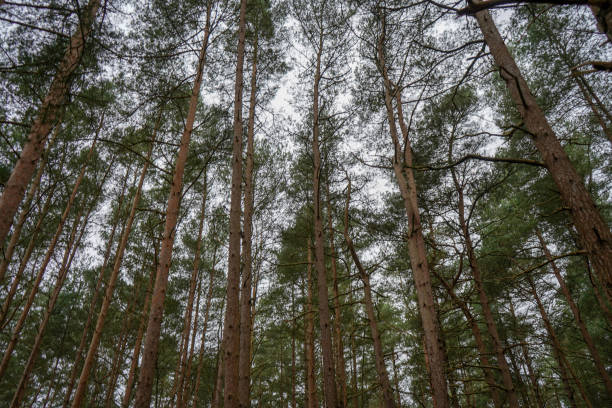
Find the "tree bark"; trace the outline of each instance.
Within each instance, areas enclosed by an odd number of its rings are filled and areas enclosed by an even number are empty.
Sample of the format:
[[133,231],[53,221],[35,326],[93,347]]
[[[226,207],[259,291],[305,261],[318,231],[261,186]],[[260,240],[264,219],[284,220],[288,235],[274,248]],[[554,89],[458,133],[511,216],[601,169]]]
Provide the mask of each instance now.
[[577,305],[573,299],[569,289],[566,284],[548,248],[540,230],[536,228],[536,234],[540,243],[542,250],[550,264],[554,274],[559,284],[561,291],[573,314],[575,322],[578,327],[590,353],[596,368],[604,383],[606,389],[609,396],[612,397],[612,382],[605,368],[604,364],[600,355],[590,334],[587,329]]
[[97,351],[101,339],[102,333],[113,296],[124,254],[126,248],[136,214],[144,181],[149,165],[155,140],[155,131],[143,166],[139,180],[125,228],[122,234],[120,242],[116,252],[114,265],[108,281],[105,294],[98,316],[95,328],[83,366],[72,405],[73,408],[81,407],[84,398],[90,373]]
[[47,138],[52,128],[57,121],[61,109],[65,104],[74,72],[79,65],[84,51],[87,38],[92,29],[98,9],[100,5],[100,0],[90,0],[82,15],[76,30],[70,39],[69,44],[55,74],[47,94],[30,129],[27,141],[24,146],[20,156],[6,184],[0,200],[0,246],[3,247],[15,214],[23,198],[27,186],[30,182],[37,163],[41,155]]
[[240,303],[239,299],[240,283],[241,220],[242,160],[243,130],[242,110],[244,57],[246,24],[246,0],[241,0],[240,7],[237,54],[234,96],[233,131],[232,171],[230,205],[230,219],[227,290],[227,296],[223,335],[225,375],[224,404],[224,408],[232,408],[241,407],[239,396],[240,325]]
[[475,14],[484,38],[506,84],[510,94],[550,174],[558,188],[562,199],[571,212],[574,225],[580,236],[582,244],[595,268],[606,291],[612,294],[612,233],[596,207],[583,182],[573,166],[527,84],[497,29],[488,11],[484,10]]
[[[14,328],[4,354],[0,367],[0,379],[4,376],[14,349],[19,339],[20,334],[33,303],[44,275],[47,267],[54,253],[57,244],[62,234],[63,229],[78,192],[78,189],[83,179],[85,172],[93,154],[97,138],[97,134],[90,148],[85,162],[82,166],[65,208],[61,217],[55,233],[47,250],[42,264],[39,269],[28,297],[19,319]],[[103,121],[103,117],[98,128],[98,133],[101,128]]]
[[[438,326],[426,250],[423,236],[418,205],[416,184],[412,168],[412,155],[408,133],[401,111],[401,99],[398,88],[394,91],[391,81],[388,76],[383,47],[385,34],[385,22],[383,17],[381,34],[378,39],[377,52],[377,61],[381,75],[383,79],[385,104],[394,151],[392,162],[395,175],[403,200],[409,223],[407,242],[411,265],[417,294],[419,310],[425,336],[425,349],[429,362],[428,366],[434,404],[435,408],[448,408],[449,406],[444,353],[441,340],[440,330]],[[404,142],[403,149],[400,141],[393,109],[393,95],[396,91],[398,117]]]
[[313,296],[312,258],[311,242],[308,238],[307,247],[307,299],[305,319],[305,357],[306,381],[305,404],[306,408],[319,408],[317,393],[317,389],[315,369],[314,332],[314,319]]
[[238,396],[241,407],[250,408],[251,343],[252,321],[251,309],[252,275],[253,266],[252,247],[254,200],[254,138],[255,112],[257,100],[257,74],[258,40],[257,30],[255,31],[253,42],[252,68],[250,86],[251,90],[248,113],[247,136],[247,146],[245,175],[243,237],[243,258],[242,281],[240,296],[240,345],[238,391]]
[[156,364],[166,290],[180,206],[182,192],[183,176],[189,150],[189,145],[194,123],[198,100],[202,83],[204,66],[206,61],[206,54],[210,32],[210,14],[211,0],[207,7],[207,17],[203,40],[199,55],[195,78],[190,99],[189,110],[181,139],[167,205],[166,216],[159,261],[151,303],[143,353],[143,358],[139,377],[140,381],[136,391],[135,408],[148,408],[150,404]]
[[344,238],[353,260],[358,270],[360,278],[364,286],[364,303],[367,314],[374,346],[376,367],[383,396],[384,406],[387,408],[394,408],[396,407],[393,393],[391,387],[388,374],[385,363],[381,340],[373,304],[369,276],[365,269],[361,263],[349,233],[349,210],[351,190],[351,183],[349,178],[348,182],[347,193],[344,217]]

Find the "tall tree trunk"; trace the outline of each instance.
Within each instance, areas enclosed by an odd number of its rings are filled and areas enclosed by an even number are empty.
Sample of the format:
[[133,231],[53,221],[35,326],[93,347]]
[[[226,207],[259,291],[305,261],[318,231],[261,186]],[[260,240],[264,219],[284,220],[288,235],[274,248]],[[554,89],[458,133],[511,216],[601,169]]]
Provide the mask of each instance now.
[[[122,401],[122,408],[128,408],[130,401],[133,388],[135,381],[135,376],[138,364],[144,332],[146,328],[147,317],[152,293],[153,284],[157,267],[157,263],[155,261],[151,271],[145,296],[145,299],[141,315],[137,336],[134,344],[133,353],[128,376],[126,383],[124,395]],[[156,247],[155,242],[152,246]],[[154,259],[157,259],[156,254]]]
[[159,261],[151,303],[151,308],[148,321],[138,386],[135,399],[135,408],[148,408],[150,404],[155,372],[155,366],[157,358],[164,304],[178,217],[180,209],[183,181],[183,176],[189,150],[189,146],[202,82],[210,31],[210,12],[212,0],[209,0],[207,6],[206,22],[202,44],[199,55],[194,83],[191,94],[188,113],[177,157],[167,205],[166,216]]
[[[403,200],[409,224],[407,241],[409,254],[418,300],[418,305],[425,337],[425,352],[428,356],[429,364],[429,372],[434,404],[436,408],[449,408],[444,351],[442,346],[440,330],[438,326],[428,261],[422,230],[418,205],[416,184],[412,168],[412,155],[408,131],[402,116],[400,90],[394,88],[388,76],[384,53],[385,23],[383,16],[381,34],[378,39],[377,62],[383,79],[385,104],[394,151],[392,162],[395,175]],[[404,144],[403,149],[399,137],[393,109],[393,95],[394,91],[397,100],[398,118],[401,127]]]
[[[19,319],[14,328],[4,354],[0,367],[0,379],[4,376],[14,349],[19,339],[19,336],[31,308],[48,265],[55,251],[55,248],[62,234],[63,229],[77,194],[80,185],[83,179],[85,172],[93,154],[97,138],[97,134],[90,148],[85,162],[82,166],[63,213],[61,217],[55,233],[47,250],[42,264],[39,268],[25,305]],[[98,133],[101,128],[103,121],[103,117],[98,128]]]
[[312,257],[311,242],[309,237],[307,244],[307,279],[306,283],[307,289],[307,298],[305,318],[305,348],[305,367],[306,371],[305,404],[306,408],[319,408],[317,393],[317,387],[315,371],[314,330],[313,284],[312,267]]
[[192,323],[193,302],[199,275],[203,231],[207,199],[207,170],[205,167],[203,175],[204,180],[203,182],[202,201],[201,205],[197,238],[189,290],[188,301],[183,320],[182,345],[181,353],[179,355],[180,367],[178,379],[175,377],[177,396],[177,402],[176,406],[179,408],[183,407],[183,390],[187,371],[188,359],[188,348]]
[[387,408],[395,408],[396,406],[385,363],[381,340],[373,304],[369,276],[361,263],[349,233],[349,211],[351,192],[351,182],[349,177],[348,182],[347,193],[344,217],[344,238],[353,260],[358,270],[360,278],[364,286],[364,302],[373,341],[375,356],[376,369],[379,379],[379,383],[382,390],[384,405]]
[[[4,252],[0,266],[0,288],[3,284],[5,275],[12,258],[12,256],[21,236],[21,232],[26,221],[31,214],[31,204],[34,197],[39,188],[40,184],[47,162],[48,156],[61,127],[59,122],[58,122],[46,149],[46,153],[39,164],[37,173],[32,184],[31,184],[17,222],[14,227],[9,243]],[[41,213],[41,217],[45,214]]]
[[69,44],[55,74],[48,92],[43,101],[29,132],[27,141],[24,146],[20,156],[6,184],[0,200],[0,247],[3,247],[15,214],[23,198],[26,189],[31,180],[37,163],[41,155],[47,138],[52,128],[56,123],[61,110],[65,104],[74,72],[79,65],[84,51],[87,38],[92,29],[98,9],[100,5],[100,0],[90,0],[81,16],[75,32],[70,39]]
[[332,218],[332,209],[330,192],[329,187],[329,178],[326,184],[327,205],[328,215],[327,213],[329,235],[330,249],[331,267],[333,284],[334,308],[334,324],[336,364],[336,371],[338,378],[338,383],[340,387],[340,397],[342,400],[342,407],[348,407],[347,390],[347,384],[343,342],[342,338],[341,325],[342,320],[340,306],[340,298],[338,284],[337,268],[334,232]]
[[120,220],[124,198],[130,171],[130,167],[127,167],[122,189],[118,202],[117,209],[112,225],[111,231],[105,251],[103,263],[93,292],[88,311],[88,316],[84,326],[79,344],[73,364],[64,399],[63,407],[67,407],[70,403],[72,392],[80,364],[83,352],[85,348],[91,325],[93,321],[94,314],[94,310],[97,304],[108,263],[110,259],[115,233]]
[[242,281],[240,296],[240,345],[238,391],[239,402],[241,407],[250,408],[251,339],[252,318],[251,311],[252,273],[253,267],[252,246],[254,199],[254,138],[255,112],[257,100],[257,69],[258,47],[258,34],[255,30],[253,42],[252,69],[251,76],[247,131],[247,147],[245,172],[243,238],[243,258]]
[[[494,349],[497,357],[497,363],[501,372],[504,386],[506,390],[508,401],[511,407],[519,408],[519,403],[513,382],[511,373],[504,354],[504,348],[501,341],[485,289],[480,269],[472,242],[467,220],[465,218],[465,206],[464,201],[463,188],[457,176],[454,168],[451,168],[452,177],[458,196],[458,212],[459,222],[463,237],[472,275],[477,289],[480,302],[488,332],[492,340]],[[449,157],[452,157],[452,150],[449,150]]]
[[510,95],[522,117],[526,127],[539,151],[550,174],[558,188],[562,199],[571,212],[574,225],[580,236],[582,244],[595,268],[607,292],[612,294],[612,233],[596,207],[583,182],[573,166],[527,84],[497,29],[488,11],[484,10],[475,14],[477,20],[485,40],[496,63],[500,68],[500,73],[508,88]]
[[[574,395],[574,391],[569,383],[570,377],[567,371],[572,371],[572,368],[563,351],[561,344],[551,323],[547,313],[541,301],[534,283],[530,275],[527,275],[527,280],[531,289],[531,293],[536,302],[539,311],[553,348],[553,353],[557,360],[560,372],[561,379],[571,406],[576,408],[577,404]],[[588,407],[592,408],[590,400],[585,392],[579,379],[572,375],[581,393],[582,398]]]
[[133,198],[132,204],[125,228],[124,228],[119,245],[116,252],[114,265],[108,281],[105,294],[98,316],[95,328],[83,366],[72,405],[73,408],[80,407],[84,399],[91,368],[93,364],[102,335],[102,333],[113,296],[124,254],[132,228],[139,202],[142,189],[150,161],[155,140],[154,136],[148,151],[146,160],[142,168],[136,192]]
[[609,396],[612,397],[612,382],[605,368],[604,364],[600,355],[590,334],[587,329],[577,305],[573,299],[569,289],[566,284],[548,248],[540,230],[536,228],[536,234],[540,243],[542,250],[550,264],[554,274],[559,284],[561,291],[573,314],[575,322],[578,327],[590,353],[596,368],[604,383],[606,389]]
[[292,319],[291,336],[292,334],[291,342],[292,346],[291,379],[291,408],[297,408],[296,391],[296,377],[297,373],[296,364],[296,330],[295,301],[294,286],[292,283],[291,290],[291,315]]
[[37,361],[40,348],[49,321],[62,288],[69,272],[75,255],[80,245],[83,236],[87,228],[91,213],[97,205],[105,183],[114,163],[111,161],[95,194],[86,213],[78,236],[75,241],[75,237],[81,216],[82,209],[75,218],[73,229],[71,233],[69,241],[65,250],[64,257],[58,273],[53,291],[50,297],[36,336],[29,356],[24,368],[23,373],[16,390],[11,403],[11,408],[16,408],[20,406],[35,363]]
[[234,96],[233,131],[232,172],[230,206],[230,220],[228,261],[227,296],[223,337],[225,370],[224,375],[224,408],[235,408],[241,406],[239,396],[240,325],[240,307],[239,294],[240,290],[241,236],[242,156],[243,134],[242,106],[243,92],[243,79],[246,21],[246,0],[241,0],[240,7],[237,54]]
[[313,89],[313,126],[312,130],[313,136],[312,144],[313,156],[313,201],[315,265],[317,273],[318,283],[319,318],[321,337],[321,349],[323,360],[323,376],[325,400],[327,408],[334,408],[342,406],[338,399],[336,385],[331,333],[331,323],[328,297],[327,276],[325,265],[323,227],[320,193],[321,170],[322,164],[319,143],[320,126],[319,121],[319,90],[321,78],[321,61],[323,50],[323,30],[321,26],[319,34],[319,42],[316,57],[316,64]]

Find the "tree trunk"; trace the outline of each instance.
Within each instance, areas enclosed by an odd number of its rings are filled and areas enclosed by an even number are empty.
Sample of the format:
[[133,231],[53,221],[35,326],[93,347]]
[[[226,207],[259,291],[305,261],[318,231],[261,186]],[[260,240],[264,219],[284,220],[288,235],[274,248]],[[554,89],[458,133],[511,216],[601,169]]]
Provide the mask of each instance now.
[[[501,341],[485,289],[480,269],[472,242],[469,230],[468,223],[465,218],[465,209],[463,189],[459,181],[454,168],[451,168],[452,177],[458,196],[458,210],[459,222],[463,237],[472,275],[478,292],[480,303],[488,332],[492,340],[494,349],[497,357],[497,362],[502,375],[503,383],[507,393],[508,401],[511,407],[519,408],[519,402],[517,397],[510,370],[504,354],[504,348]],[[448,155],[452,157],[452,149]]]
[[251,330],[252,326],[251,311],[252,272],[253,268],[252,245],[254,200],[254,135],[255,113],[257,98],[257,74],[258,40],[257,31],[255,31],[253,42],[252,68],[250,86],[251,90],[248,115],[247,136],[247,148],[245,174],[243,235],[243,259],[242,282],[240,297],[240,345],[238,391],[239,402],[241,407],[250,408],[250,382],[251,360]]
[[240,407],[239,390],[240,329],[240,300],[239,302],[241,257],[240,258],[241,229],[242,151],[243,128],[242,113],[243,74],[246,22],[246,0],[241,0],[240,7],[236,71],[234,94],[233,132],[232,171],[230,206],[230,220],[227,289],[227,296],[223,335],[225,375],[224,401],[223,408],[233,408]]
[[562,199],[571,212],[574,225],[580,236],[582,244],[595,268],[607,292],[612,294],[612,233],[596,207],[583,182],[573,166],[533,95],[497,29],[488,11],[484,10],[475,14],[485,40],[496,63],[500,68],[500,73],[506,84],[513,100],[524,121],[525,125],[542,157],[547,168],[558,188]]
[[[0,288],[3,285],[6,272],[11,261],[15,249],[19,241],[20,235],[26,220],[31,214],[30,207],[35,194],[38,191],[40,184],[47,162],[48,156],[60,129],[60,123],[58,122],[46,149],[46,153],[39,165],[37,173],[29,189],[17,222],[13,230],[9,243],[4,252],[0,266]],[[41,217],[45,214],[41,213]]]
[[98,9],[100,5],[100,0],[90,0],[81,16],[76,31],[70,39],[69,44],[52,81],[48,92],[44,99],[28,135],[28,139],[24,146],[20,156],[6,184],[0,200],[0,246],[3,247],[15,214],[23,198],[26,189],[31,180],[37,163],[41,155],[47,138],[52,128],[57,121],[61,108],[65,105],[74,71],[78,67],[85,48],[86,40],[92,29]]
[[305,367],[306,371],[305,404],[306,408],[319,408],[317,393],[317,389],[315,368],[314,331],[313,285],[312,268],[312,252],[310,239],[308,239],[307,246],[307,298],[305,318],[305,348]]
[[358,270],[360,278],[364,286],[364,302],[373,341],[375,356],[376,370],[378,374],[380,386],[382,390],[384,405],[387,408],[395,408],[396,406],[385,363],[381,340],[373,304],[369,276],[361,263],[349,233],[349,210],[351,190],[350,177],[348,181],[347,193],[344,217],[344,238],[353,260]]
[[612,397],[612,382],[605,369],[604,364],[592,338],[586,327],[579,310],[571,295],[570,291],[565,282],[548,248],[540,230],[536,228],[536,233],[543,251],[552,268],[554,274],[559,284],[561,290],[573,314],[575,322],[579,329],[590,353],[596,368],[604,383],[606,389],[609,396]]
[[183,176],[189,150],[189,145],[194,123],[197,106],[201,87],[210,31],[210,14],[211,0],[207,6],[207,14],[203,40],[199,55],[195,78],[189,105],[189,110],[181,139],[167,205],[166,216],[160,255],[153,293],[152,297],[143,353],[143,359],[140,371],[138,387],[136,391],[135,408],[148,408],[150,404],[156,364],[166,290],[179,212],[183,181]]
[[296,376],[297,372],[296,367],[296,328],[295,303],[294,286],[292,283],[291,290],[291,318],[292,324],[291,331],[292,339],[291,337],[292,351],[291,374],[291,408],[297,408],[296,391]]
[[[2,362],[0,364],[0,379],[4,376],[16,344],[18,342],[20,333],[31,308],[48,265],[54,253],[57,244],[62,234],[63,228],[76,197],[80,185],[84,177],[85,171],[91,160],[96,143],[97,135],[89,150],[86,160],[81,169],[74,186],[58,225],[55,233],[47,250],[42,264],[39,269],[23,310],[17,323],[14,328],[4,354]],[[103,121],[103,117],[97,130],[100,131]]]
[[139,202],[142,189],[152,154],[153,147],[155,142],[155,135],[154,133],[139,180],[125,228],[122,234],[120,242],[116,252],[114,266],[108,281],[104,298],[102,303],[88,351],[85,359],[72,405],[73,408],[81,407],[84,398],[90,373],[97,351],[101,339],[102,333],[113,296],[124,254],[135,217]]
[[328,299],[327,275],[325,265],[323,227],[320,193],[321,169],[322,165],[319,144],[319,88],[321,77],[321,59],[323,51],[323,32],[321,27],[316,58],[316,64],[313,89],[313,138],[312,142],[313,156],[313,201],[315,265],[317,273],[318,283],[319,318],[321,337],[321,349],[323,360],[323,374],[324,390],[326,407],[333,408],[342,406],[337,395],[331,333],[331,323]]
[[[425,349],[429,362],[429,372],[434,404],[435,408],[449,408],[449,403],[445,367],[445,360],[437,318],[425,245],[422,230],[418,205],[416,184],[412,168],[412,154],[408,134],[401,110],[401,99],[398,88],[394,91],[387,73],[387,68],[383,48],[385,32],[385,21],[378,41],[377,59],[383,80],[385,104],[394,151],[392,162],[395,175],[403,200],[409,224],[407,241],[410,260],[417,294],[419,310],[425,336]],[[398,117],[405,146],[401,146],[393,109],[392,92],[396,92]]]
[[[538,295],[536,287],[530,275],[528,274],[526,278],[530,286],[532,296],[535,300],[543,322],[553,347],[553,351],[558,363],[561,377],[567,396],[572,407],[576,408],[577,404],[574,396],[574,392],[570,384],[569,379],[568,370],[572,370],[571,366],[566,358],[561,345],[556,334],[545,309]],[[581,384],[577,378],[574,378],[580,391],[584,401],[589,408],[592,408],[590,401]]]

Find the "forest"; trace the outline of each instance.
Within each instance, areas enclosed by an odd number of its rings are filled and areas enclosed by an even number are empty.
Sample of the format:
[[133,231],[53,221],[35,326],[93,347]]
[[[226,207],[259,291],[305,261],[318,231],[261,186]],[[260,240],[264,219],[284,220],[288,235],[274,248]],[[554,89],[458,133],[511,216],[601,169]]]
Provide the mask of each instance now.
[[0,407],[311,408],[454,408],[465,407],[612,408],[612,0],[0,0]]

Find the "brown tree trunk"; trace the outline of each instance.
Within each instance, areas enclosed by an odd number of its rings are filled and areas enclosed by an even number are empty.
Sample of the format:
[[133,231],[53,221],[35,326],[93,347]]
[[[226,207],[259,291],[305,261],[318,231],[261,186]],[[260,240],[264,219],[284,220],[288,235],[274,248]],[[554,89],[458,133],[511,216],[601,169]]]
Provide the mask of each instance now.
[[[535,300],[543,322],[553,347],[553,352],[557,360],[559,367],[561,379],[571,406],[576,408],[577,404],[574,396],[574,392],[569,382],[570,378],[567,371],[572,370],[571,366],[566,358],[561,345],[539,296],[535,285],[530,275],[527,275],[527,280],[530,286],[532,296]],[[584,401],[589,408],[593,407],[579,380],[572,375],[580,391]]]
[[84,51],[87,38],[92,29],[98,9],[100,5],[100,0],[90,0],[81,16],[76,31],[70,39],[69,45],[59,65],[48,92],[44,99],[28,135],[28,139],[24,146],[20,156],[6,184],[0,200],[0,246],[3,246],[20,203],[30,182],[37,163],[41,155],[47,138],[52,128],[56,123],[61,110],[65,104],[74,72],[79,65]]
[[11,408],[16,408],[20,406],[24,396],[27,385],[35,363],[38,358],[40,348],[46,329],[48,323],[75,256],[87,227],[91,213],[97,204],[107,178],[113,166],[111,162],[91,203],[84,218],[83,224],[77,238],[75,239],[77,230],[82,212],[79,212],[75,219],[73,228],[66,248],[61,266],[58,273],[53,291],[50,297],[36,336],[29,356],[24,368],[23,373],[16,390],[11,403]]
[[329,188],[329,180],[327,180],[326,187],[328,217],[328,224],[330,248],[331,267],[333,284],[334,308],[334,332],[335,336],[334,340],[336,360],[336,371],[340,388],[340,397],[342,400],[342,407],[348,407],[346,372],[344,354],[344,349],[341,330],[341,322],[342,322],[340,306],[340,298],[338,284],[337,268],[334,232],[332,218],[332,210],[330,193]]
[[307,300],[305,318],[306,319],[305,326],[305,363],[306,374],[305,372],[306,381],[305,404],[306,408],[319,408],[317,393],[317,388],[315,372],[315,365],[314,334],[314,318],[313,295],[312,259],[311,241],[309,237],[307,244]]
[[88,311],[88,316],[82,332],[80,341],[73,364],[64,399],[63,406],[66,407],[70,404],[70,400],[84,349],[85,349],[86,341],[89,335],[89,330],[93,321],[93,313],[98,301],[99,294],[110,257],[116,231],[119,221],[130,171],[130,168],[128,168],[125,175],[121,193],[118,201],[117,210],[113,222],[110,235],[108,241],[105,251],[103,263],[93,292]]
[[[384,84],[384,94],[385,104],[394,151],[392,162],[395,175],[403,200],[409,224],[407,241],[409,254],[418,300],[418,305],[425,337],[425,352],[428,356],[429,364],[429,372],[434,404],[435,408],[448,408],[449,404],[444,353],[441,340],[440,330],[438,326],[430,274],[418,207],[416,183],[412,169],[412,154],[408,132],[402,115],[399,89],[394,89],[388,76],[383,47],[385,34],[385,23],[383,19],[381,34],[378,40],[377,60]],[[396,91],[398,118],[402,131],[403,141],[403,149],[400,141],[393,109],[393,95]]]
[[224,355],[223,361],[225,366],[224,375],[224,408],[235,408],[241,406],[238,393],[239,389],[240,330],[240,303],[239,298],[240,284],[241,218],[242,162],[243,129],[242,112],[244,53],[245,48],[246,0],[241,0],[240,8],[236,70],[234,97],[232,170],[230,206],[229,257],[228,261],[227,296],[223,335]]
[[[144,332],[146,328],[147,317],[151,298],[154,278],[157,267],[157,263],[155,261],[152,268],[145,296],[145,299],[141,315],[137,336],[134,344],[133,353],[128,376],[126,383],[124,395],[122,401],[122,408],[128,408],[135,380],[135,374],[137,369]],[[153,245],[157,251],[155,242]],[[157,255],[153,258],[157,260]]]
[[[0,288],[3,284],[5,275],[12,258],[15,249],[19,241],[20,235],[26,220],[31,214],[31,208],[30,207],[35,194],[38,190],[46,165],[49,153],[59,132],[60,127],[60,123],[58,122],[46,149],[46,153],[40,163],[34,180],[29,189],[17,222],[14,227],[9,243],[4,252],[0,266]],[[45,214],[41,213],[41,217]]]
[[[31,308],[48,265],[54,253],[57,244],[62,234],[63,228],[76,197],[80,185],[82,181],[87,167],[91,160],[96,143],[97,135],[89,150],[86,160],[81,169],[74,186],[58,225],[55,233],[47,250],[42,264],[39,269],[28,297],[19,319],[14,328],[4,354],[2,362],[0,364],[0,379],[4,376],[14,349],[19,339],[19,336]],[[103,117],[98,129],[98,133],[103,123]]]
[[248,113],[246,165],[245,170],[243,240],[243,259],[242,282],[240,294],[240,345],[238,391],[239,402],[241,407],[250,408],[250,382],[251,360],[251,329],[252,325],[251,314],[251,301],[253,261],[252,252],[253,218],[254,204],[254,135],[255,113],[257,98],[257,74],[258,40],[257,30],[255,31],[253,43],[252,68],[250,86],[251,90]]
[[116,252],[114,265],[108,281],[105,294],[98,316],[95,328],[83,366],[72,405],[73,408],[80,407],[84,399],[91,368],[93,364],[101,338],[103,329],[113,296],[124,254],[135,217],[139,202],[142,189],[150,161],[155,140],[154,136],[148,151],[146,160],[143,166],[126,225],[123,231],[119,245]]
[[319,87],[321,79],[321,59],[323,51],[323,28],[320,28],[319,41],[316,58],[316,64],[313,89],[313,138],[312,142],[313,156],[313,202],[315,265],[317,271],[318,285],[319,318],[321,337],[321,349],[323,360],[323,376],[325,401],[327,408],[334,408],[342,406],[338,399],[336,385],[331,333],[331,323],[328,299],[327,275],[325,265],[323,227],[320,193],[321,169],[322,165],[319,144]]
[[292,351],[291,372],[291,408],[297,408],[296,391],[296,376],[297,372],[296,367],[296,328],[295,303],[294,286],[292,283],[291,290],[291,314],[292,320],[291,335],[292,335],[291,342],[292,346],[291,353]]
[[207,199],[207,170],[205,167],[203,176],[204,178],[198,232],[198,238],[197,238],[189,290],[188,301],[183,320],[182,347],[179,357],[180,368],[178,378],[175,378],[175,387],[177,394],[177,402],[176,406],[179,408],[183,407],[183,390],[185,382],[185,378],[187,373],[188,357],[187,355],[192,323],[193,302],[196,289],[196,285],[198,281],[201,253],[203,231]]
[[583,182],[573,166],[533,95],[497,29],[488,11],[484,10],[475,14],[477,20],[493,58],[500,69],[500,73],[506,84],[513,100],[522,117],[526,127],[531,136],[560,192],[561,197],[566,206],[570,209],[574,225],[580,236],[582,244],[595,268],[606,291],[612,294],[612,233],[596,207]]
[[378,374],[380,387],[381,386],[384,404],[385,408],[395,408],[396,406],[385,363],[381,340],[373,304],[369,276],[361,263],[349,233],[349,211],[351,191],[351,182],[349,177],[348,182],[347,193],[344,217],[344,238],[353,260],[358,270],[360,278],[364,286],[364,303],[367,314],[374,346],[376,369]]
[[163,310],[169,271],[181,200],[184,170],[189,150],[189,145],[194,123],[197,106],[201,87],[210,31],[210,13],[211,1],[208,1],[206,22],[202,44],[199,55],[195,78],[189,105],[189,110],[180,143],[179,151],[177,157],[167,205],[166,216],[159,261],[151,303],[151,308],[148,321],[143,353],[143,359],[140,371],[138,387],[136,391],[135,408],[149,408],[153,385],[155,366],[157,358]]
[[[510,370],[504,354],[504,348],[501,341],[485,289],[480,269],[472,242],[469,230],[468,223],[465,218],[465,209],[463,189],[456,174],[455,168],[451,168],[452,177],[458,196],[458,212],[459,222],[463,237],[472,275],[478,292],[480,303],[488,332],[492,340],[494,349],[497,357],[497,363],[501,372],[504,386],[506,390],[508,401],[511,407],[519,408],[519,402],[517,397]],[[448,155],[452,157],[452,149]]]
[[579,310],[571,295],[570,291],[565,282],[548,248],[540,230],[536,228],[536,233],[543,251],[552,268],[554,274],[559,284],[561,290],[573,314],[575,322],[579,329],[590,353],[596,368],[604,383],[606,389],[609,396],[612,397],[612,382],[605,369],[604,364],[592,338],[586,327]]

